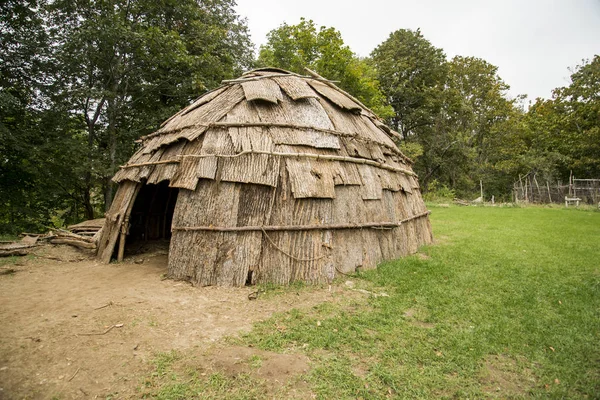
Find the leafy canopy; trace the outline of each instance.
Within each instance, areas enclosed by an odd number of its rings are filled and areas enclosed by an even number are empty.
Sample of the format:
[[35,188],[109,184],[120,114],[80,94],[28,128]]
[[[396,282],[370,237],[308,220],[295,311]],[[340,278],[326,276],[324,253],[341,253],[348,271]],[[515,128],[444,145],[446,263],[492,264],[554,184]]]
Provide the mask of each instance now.
[[393,127],[400,132],[405,139],[417,128],[432,125],[441,107],[443,91],[448,71],[445,55],[441,49],[435,47],[417,30],[400,29],[390,34],[389,38],[374,49],[371,55],[381,84],[381,88],[394,112],[390,121]]
[[263,67],[277,67],[305,75],[305,67],[313,70],[329,79],[339,81],[339,86],[356,97],[368,107],[383,117],[389,116],[391,112],[380,90],[375,71],[372,65],[367,60],[357,57],[344,42],[339,31],[331,27],[322,27],[318,29],[313,21],[302,18],[298,25],[289,25],[285,23],[268,33],[266,45],[261,46],[257,63]]
[[202,93],[217,86],[221,80],[237,76],[252,63],[252,48],[245,22],[234,12],[234,0],[77,0],[8,0],[0,4],[0,31],[0,231],[17,231],[47,225],[58,212],[68,221],[94,217],[110,204],[113,187],[110,179],[120,164],[129,158],[133,151],[133,140],[155,129],[159,123]]

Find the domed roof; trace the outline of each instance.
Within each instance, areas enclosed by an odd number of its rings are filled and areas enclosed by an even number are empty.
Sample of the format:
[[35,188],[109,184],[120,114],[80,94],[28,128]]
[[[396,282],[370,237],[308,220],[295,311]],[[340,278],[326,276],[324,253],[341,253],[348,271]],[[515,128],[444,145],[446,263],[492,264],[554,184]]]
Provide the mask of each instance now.
[[115,182],[128,181],[154,183],[169,180],[171,187],[195,190],[199,179],[278,186],[282,172],[286,170],[293,198],[335,198],[335,185],[357,185],[362,187],[361,195],[364,200],[381,199],[383,189],[410,193],[419,186],[408,160],[391,140],[399,134],[390,130],[376,115],[357,100],[325,79],[315,74],[304,76],[274,68],[266,68],[248,72],[239,79],[224,81],[222,86],[205,94],[163,123],[159,130],[141,139],[141,147],[113,178]]

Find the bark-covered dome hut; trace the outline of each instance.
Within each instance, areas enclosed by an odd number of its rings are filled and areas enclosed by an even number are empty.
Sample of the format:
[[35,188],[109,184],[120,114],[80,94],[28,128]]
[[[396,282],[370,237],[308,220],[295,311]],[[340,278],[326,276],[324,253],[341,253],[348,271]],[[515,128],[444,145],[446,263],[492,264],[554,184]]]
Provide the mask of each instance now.
[[384,125],[374,113],[332,83],[315,74],[303,76],[272,68],[251,71],[204,95],[166,121],[159,130],[141,139],[141,147],[112,179],[120,185],[107,216],[97,253],[102,261],[109,262],[115,251],[122,258],[126,239],[170,239],[167,276],[201,285],[239,286],[264,282],[286,284],[294,281],[327,282],[337,275],[375,267],[378,262],[416,252],[418,246],[432,242],[429,219],[410,160],[403,155],[391,139],[397,134]]

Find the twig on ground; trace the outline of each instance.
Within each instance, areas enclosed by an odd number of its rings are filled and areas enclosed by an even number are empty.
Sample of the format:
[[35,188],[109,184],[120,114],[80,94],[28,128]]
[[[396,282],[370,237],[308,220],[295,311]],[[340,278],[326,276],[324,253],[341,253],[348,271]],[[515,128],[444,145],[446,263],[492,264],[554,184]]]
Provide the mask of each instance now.
[[106,330],[104,332],[98,333],[80,333],[75,335],[79,335],[88,336],[100,335],[104,335],[111,331],[114,328],[119,328],[123,327],[124,324],[117,324],[111,326]]
[[351,289],[351,290],[365,294],[370,295],[374,297],[390,297],[388,294],[383,292],[379,293],[372,292],[364,289]]
[[8,250],[0,250],[0,257],[6,257],[21,256],[25,256],[29,254],[29,252],[25,250],[21,249],[12,249]]
[[68,382],[72,381],[76,375],[77,375],[80,370],[80,368],[78,368],[74,374],[68,379]]
[[114,304],[112,301],[109,301],[108,303],[99,307],[93,309],[96,310],[97,310],[105,308]]

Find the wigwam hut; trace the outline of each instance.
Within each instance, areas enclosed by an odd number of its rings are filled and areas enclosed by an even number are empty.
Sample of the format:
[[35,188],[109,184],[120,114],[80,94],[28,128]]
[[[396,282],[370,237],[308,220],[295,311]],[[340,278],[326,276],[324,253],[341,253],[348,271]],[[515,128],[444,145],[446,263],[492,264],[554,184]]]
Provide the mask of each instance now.
[[200,285],[238,286],[267,282],[282,284],[298,281],[313,283],[328,282],[337,275],[375,267],[378,262],[417,252],[417,247],[433,241],[429,219],[410,160],[403,155],[392,140],[397,134],[384,125],[376,115],[351,96],[316,74],[304,76],[272,68],[251,71],[204,95],[165,122],[159,130],[141,139],[141,147],[113,178],[119,187],[106,221],[99,244],[98,257],[108,263],[115,252],[122,259],[126,240],[170,239],[167,276]]

